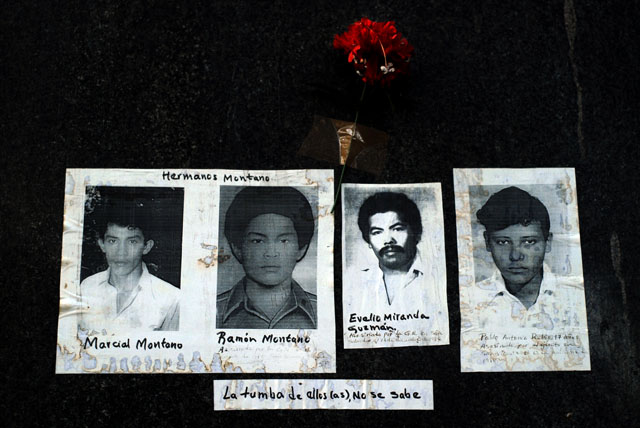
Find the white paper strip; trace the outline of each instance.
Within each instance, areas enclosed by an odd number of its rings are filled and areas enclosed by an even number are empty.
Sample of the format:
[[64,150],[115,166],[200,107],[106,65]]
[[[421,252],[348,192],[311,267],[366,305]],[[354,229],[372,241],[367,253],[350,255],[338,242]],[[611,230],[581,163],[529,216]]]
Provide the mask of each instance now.
[[279,409],[302,410],[325,409],[376,410],[434,410],[432,380],[350,380],[328,379],[239,379],[237,380],[214,380],[214,411],[231,410],[272,410]]

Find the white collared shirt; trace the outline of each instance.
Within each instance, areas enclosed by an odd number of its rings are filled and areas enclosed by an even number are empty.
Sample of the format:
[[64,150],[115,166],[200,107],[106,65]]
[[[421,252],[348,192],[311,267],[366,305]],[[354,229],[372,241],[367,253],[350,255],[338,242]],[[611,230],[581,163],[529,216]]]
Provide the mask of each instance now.
[[163,331],[177,331],[179,326],[179,310],[180,290],[172,285],[152,275],[148,271],[146,264],[142,263],[143,271],[137,286],[132,292],[124,307],[118,313],[117,306],[117,289],[109,283],[110,269],[93,275],[82,281],[81,286],[82,313],[80,317],[79,327],[90,332],[106,330],[109,334],[117,332],[165,330]]
[[426,313],[429,304],[435,304],[440,301],[433,297],[434,284],[427,284],[425,275],[426,269],[419,250],[410,268],[404,275],[402,280],[396,288],[392,291],[393,299],[389,302],[389,295],[384,279],[384,275],[378,264],[371,264],[350,269],[346,279],[357,284],[355,289],[353,285],[349,285],[351,289],[360,293],[352,293],[346,304],[349,312],[368,313],[413,312],[418,309]]
[[548,266],[543,265],[543,276],[538,295],[534,304],[527,309],[520,300],[507,291],[503,276],[497,271],[489,278],[470,287],[467,301],[461,300],[462,328],[463,332],[478,329],[494,328],[498,329],[529,328],[552,330],[556,328],[579,327],[586,327],[582,318],[576,308],[584,308],[584,293],[582,287],[576,287],[571,278],[558,277],[551,272]]

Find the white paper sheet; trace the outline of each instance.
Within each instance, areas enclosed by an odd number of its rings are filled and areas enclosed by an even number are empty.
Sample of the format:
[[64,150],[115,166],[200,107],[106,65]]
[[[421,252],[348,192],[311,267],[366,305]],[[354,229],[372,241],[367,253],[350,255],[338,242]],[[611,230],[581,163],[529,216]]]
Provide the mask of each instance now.
[[[454,169],[454,178],[457,221],[461,324],[461,368],[462,372],[485,371],[537,371],[590,370],[589,344],[584,294],[575,174],[572,168],[540,168],[536,169]],[[547,239],[539,236],[544,228],[536,217],[546,210],[549,218],[549,234]],[[488,232],[478,217],[478,211],[486,206],[484,220],[493,230]],[[526,295],[528,289],[535,291]]]
[[[334,373],[336,369],[333,282],[333,216],[330,212],[333,201],[333,172],[329,170],[280,171],[69,169],[67,173],[60,289],[60,309],[56,373],[262,373],[285,372],[308,373]],[[301,261],[293,260],[293,279],[299,286],[295,299],[285,301],[293,306],[292,312],[280,312],[270,320],[278,318],[285,321],[268,328],[257,328],[249,316],[246,324],[236,324],[232,328],[216,325],[217,303],[221,294],[242,282],[246,270],[233,254],[224,233],[223,220],[230,203],[242,187],[286,187],[296,189],[309,202],[312,212],[311,224],[313,236]],[[135,195],[149,189],[159,192],[158,197],[133,202],[154,206],[153,219],[164,221],[153,247],[143,258],[148,268],[147,283],[116,302],[109,272],[124,268],[126,263],[113,254],[109,263],[97,244],[99,236],[107,239],[86,222],[95,220],[94,205],[100,206],[101,193],[113,192],[113,187],[129,187]],[[179,328],[154,332],[157,327],[170,325],[166,313],[179,295]],[[81,281],[95,283],[91,294]],[[278,240],[280,245],[290,245],[291,237]],[[273,277],[279,267],[266,267]],[[281,257],[280,252],[264,257]]]
[[345,348],[368,348],[443,345],[449,344],[449,335],[446,284],[446,270],[441,192],[439,183],[425,184],[405,184],[401,185],[345,184],[342,189],[343,213],[342,254],[343,268],[343,323]]

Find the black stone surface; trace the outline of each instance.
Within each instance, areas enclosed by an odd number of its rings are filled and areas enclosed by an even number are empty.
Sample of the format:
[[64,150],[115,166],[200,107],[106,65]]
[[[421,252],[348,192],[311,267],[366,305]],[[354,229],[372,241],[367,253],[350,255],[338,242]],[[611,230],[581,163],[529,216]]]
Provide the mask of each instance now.
[[[637,1],[431,1],[283,2],[201,1],[182,6],[160,1],[109,1],[25,2],[5,0],[0,17],[2,228],[2,419],[6,425],[75,426],[376,426],[636,426],[640,403],[639,346],[640,317],[638,197],[639,119],[639,6]],[[333,35],[364,15],[376,20],[394,19],[416,49],[409,79],[393,88],[393,112],[383,91],[369,93],[359,121],[390,133],[390,157],[380,178],[348,169],[345,182],[443,182],[451,346],[363,351],[342,351],[340,275],[336,275],[338,378],[434,379],[435,410],[431,412],[212,412],[212,375],[141,376],[54,375],[65,167],[278,169],[331,167],[326,163],[294,156],[316,113],[352,121],[361,87],[331,43]],[[576,167],[592,372],[460,374],[457,258],[452,173],[453,167]],[[340,272],[340,217],[336,219],[335,272]]]

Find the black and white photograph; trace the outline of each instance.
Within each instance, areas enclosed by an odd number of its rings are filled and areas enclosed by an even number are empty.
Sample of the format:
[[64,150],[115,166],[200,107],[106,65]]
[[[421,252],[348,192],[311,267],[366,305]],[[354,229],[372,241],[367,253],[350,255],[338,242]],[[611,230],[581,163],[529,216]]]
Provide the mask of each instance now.
[[105,330],[110,334],[137,330],[146,331],[175,331],[179,329],[180,309],[180,282],[184,193],[183,188],[98,186],[87,186],[85,199],[80,293],[83,307],[78,327],[88,333]]
[[220,186],[219,253],[233,256],[218,267],[218,282],[216,328],[223,329],[316,329],[318,320],[317,277],[317,188],[259,186],[253,187],[231,186]]
[[335,318],[333,274],[333,174],[331,170],[181,170],[67,169],[60,286],[57,373],[223,373],[241,371],[247,373],[335,373]]
[[538,169],[534,170],[492,170],[487,174],[471,170],[455,170],[458,186],[465,180],[468,203],[460,201],[460,207],[469,207],[464,213],[469,224],[464,226],[458,218],[459,241],[472,243],[471,247],[459,244],[460,257],[471,255],[473,275],[467,265],[461,262],[460,291],[463,371],[504,371],[589,370],[589,354],[577,208],[573,169]]
[[441,192],[439,183],[431,184],[381,185],[344,184],[343,189],[343,314],[345,348],[364,348],[440,345],[449,344],[448,313],[446,299],[446,279]]

